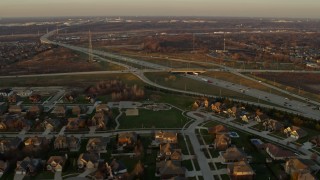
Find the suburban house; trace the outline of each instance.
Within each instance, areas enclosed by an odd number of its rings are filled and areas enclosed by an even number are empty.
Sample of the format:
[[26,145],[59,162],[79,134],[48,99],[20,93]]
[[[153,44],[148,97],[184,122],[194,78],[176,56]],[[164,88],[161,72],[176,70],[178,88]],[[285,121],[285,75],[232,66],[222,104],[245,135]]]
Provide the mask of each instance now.
[[110,139],[105,137],[98,137],[96,138],[91,138],[89,139],[87,144],[86,146],[86,150],[89,152],[106,152],[106,149],[107,145],[110,141]]
[[228,163],[233,162],[237,162],[245,160],[246,162],[247,158],[247,155],[242,151],[236,147],[229,147],[226,151],[222,153],[222,156],[223,162]]
[[66,126],[66,130],[78,130],[86,127],[86,120],[79,117],[75,118],[68,118],[68,122]]
[[14,137],[16,138],[6,139],[0,139],[0,153],[11,152],[12,152],[18,149],[22,143],[22,140],[18,137]]
[[102,111],[105,112],[109,111],[109,108],[107,104],[100,104],[96,105],[96,112]]
[[43,126],[45,130],[54,131],[54,130],[58,130],[60,126],[61,122],[60,124],[60,120],[56,119],[54,119],[48,118],[50,119],[45,119],[43,122]]
[[34,159],[29,157],[25,157],[22,161],[17,161],[16,169],[15,170],[16,174],[23,174],[34,175],[40,170],[42,165],[41,164],[41,159]]
[[169,132],[163,131],[162,130],[160,131],[155,132],[155,140],[159,142],[160,144],[165,143],[177,143],[177,133],[171,132]]
[[55,106],[55,107],[52,111],[51,113],[58,117],[65,117],[66,113],[66,109],[65,106]]
[[0,123],[0,130],[6,130],[19,131],[25,128],[30,128],[30,124],[29,126],[27,119],[26,121],[22,116],[15,114],[11,114],[3,117],[3,119]]
[[0,160],[0,176],[4,174],[7,170],[8,166],[8,162],[6,161]]
[[241,120],[247,123],[249,122],[249,120],[247,116],[248,115],[242,115],[244,116],[240,116]]
[[307,136],[308,133],[301,128],[296,126],[290,126],[292,127],[287,127],[283,132],[289,137],[291,137],[297,139]]
[[36,137],[32,137],[26,138],[26,140],[24,142],[25,147],[28,148],[32,149],[33,150],[41,150],[43,145],[47,142],[45,142],[46,140],[46,138],[45,137],[41,137],[35,136]]
[[214,135],[214,136],[218,134],[225,134],[229,132],[229,131],[225,126],[221,125],[216,125],[216,126],[208,128],[208,133]]
[[49,171],[56,172],[58,171],[62,171],[63,167],[66,162],[66,158],[63,156],[52,156],[48,159],[46,169]]
[[29,96],[29,101],[31,101],[33,103],[37,103],[41,101],[41,95],[37,94],[33,94]]
[[72,114],[75,115],[80,115],[82,112],[80,106],[73,106],[72,109]]
[[78,168],[82,169],[84,168],[88,169],[97,168],[98,166],[99,161],[100,157],[98,153],[81,153],[78,159],[77,165],[78,163]]
[[271,119],[268,120],[264,122],[263,123],[264,128],[265,126],[265,130],[270,131],[282,131],[284,129],[284,125],[281,123],[275,120]]
[[91,126],[96,126],[97,129],[106,129],[107,119],[108,121],[108,119],[104,113],[105,112],[99,111],[95,113],[95,114],[88,123]]
[[19,105],[10,105],[8,111],[9,113],[18,114],[22,112],[22,107]]
[[180,164],[182,160],[182,156],[181,149],[177,149],[173,148],[173,145],[169,143],[165,143],[167,144],[161,144],[160,146],[160,150],[157,159],[161,161],[162,160],[171,160]]
[[228,164],[227,169],[228,173],[230,177],[230,179],[235,180],[253,180],[255,175],[255,173],[251,167],[247,162],[242,160],[242,161],[237,162],[230,164]]
[[292,179],[298,179],[298,177],[313,177],[310,173],[314,172],[319,170],[319,165],[316,164],[316,163],[311,160],[307,159],[300,159],[294,158],[286,161],[285,168],[285,172],[290,175]]
[[130,145],[130,146],[135,144],[137,141],[137,134],[134,132],[125,132],[123,133],[119,133],[118,136],[118,146],[125,146]]
[[7,97],[11,95],[12,93],[13,95],[13,93],[12,89],[0,89],[0,96]]
[[273,144],[269,143],[265,143],[264,146],[266,151],[273,160],[285,160],[291,158],[295,158],[296,156],[292,151],[286,150],[283,149]]
[[237,108],[235,107],[231,107],[233,108],[229,108],[224,112],[227,114],[232,117],[235,117],[237,112]]
[[40,105],[34,105],[29,107],[29,111],[28,112],[33,115],[40,115],[42,113],[43,109],[44,108]]
[[228,134],[217,134],[214,141],[213,145],[215,149],[220,150],[226,150],[231,144],[231,139]]
[[76,137],[72,136],[68,137],[64,136],[59,136],[55,139],[54,144],[54,149],[60,150],[63,149],[69,149],[71,151],[78,151],[80,149],[80,145],[81,141]]
[[169,160],[165,161],[161,161],[156,163],[156,170],[157,176],[160,176],[160,179],[166,179],[177,178],[177,177],[181,178],[185,178],[186,169],[180,166],[175,164],[172,160]]
[[255,121],[260,122],[258,123],[263,122],[270,120],[269,119],[269,117],[267,115],[263,114],[258,114],[260,115],[257,115],[254,117]]
[[219,102],[217,102],[211,105],[211,110],[216,113],[220,113],[221,111],[220,107],[221,103]]
[[320,135],[319,135],[312,137],[310,140],[310,142],[314,145],[318,147],[320,147]]
[[15,93],[12,94],[7,97],[8,102],[11,103],[15,103],[19,101],[20,101],[21,98]]

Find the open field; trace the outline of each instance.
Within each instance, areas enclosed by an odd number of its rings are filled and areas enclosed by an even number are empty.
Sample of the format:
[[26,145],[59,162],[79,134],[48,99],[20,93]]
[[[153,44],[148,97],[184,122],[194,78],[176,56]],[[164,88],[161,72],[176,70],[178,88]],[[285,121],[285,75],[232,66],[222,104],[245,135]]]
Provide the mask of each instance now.
[[139,79],[134,75],[127,73],[129,74],[108,74],[86,75],[67,75],[59,76],[37,77],[21,77],[5,78],[1,79],[0,86],[1,87],[23,87],[27,86],[30,87],[34,87],[41,86],[39,87],[48,86],[58,86],[81,87],[87,87],[88,85],[92,85],[98,82],[106,80],[120,80],[125,83],[129,85],[132,85],[137,84],[138,86],[142,86],[145,84]]
[[127,116],[124,114],[120,117],[119,121],[121,130],[122,129],[143,128],[154,128],[152,127],[159,128],[181,128],[188,120],[184,117],[182,116],[182,112],[178,110],[173,108],[173,109],[165,111],[154,111],[143,109],[139,109],[139,116]]
[[[205,83],[190,79],[183,76],[174,75],[169,73],[164,73],[160,72],[162,73],[146,73],[145,75],[152,81],[157,83],[158,84],[169,87],[182,90],[192,91],[207,94],[224,97],[234,98],[237,99],[255,102],[259,101],[258,100],[258,99],[248,96],[242,93],[235,92],[227,89],[218,87],[213,85],[208,85]],[[262,102],[260,99],[260,103],[271,104],[267,102]]]
[[0,75],[7,75],[30,74],[55,73],[68,72],[76,72],[89,71],[112,70],[121,70],[125,68],[114,64],[103,62],[87,63],[88,55],[73,51],[62,47],[57,47],[59,48],[55,48],[43,52],[28,59],[20,61],[16,63],[8,65],[6,68],[0,68]]
[[[172,68],[197,68],[201,69],[210,68],[215,68],[216,66],[208,64],[202,63],[200,62],[204,62],[209,61],[210,57],[205,56],[204,54],[184,53],[173,54],[173,53],[166,54],[160,53],[148,53],[134,52],[122,50],[117,50],[116,52],[126,56],[153,63],[165,66]],[[183,60],[194,61],[192,62],[184,62],[179,60]],[[105,50],[104,47],[103,50]]]
[[305,73],[307,74],[295,73],[258,73],[260,74],[250,75],[248,76],[261,80],[266,83],[273,85],[279,88],[287,90],[289,92],[320,102],[320,97],[319,92],[320,83],[319,85],[320,76],[319,74]]

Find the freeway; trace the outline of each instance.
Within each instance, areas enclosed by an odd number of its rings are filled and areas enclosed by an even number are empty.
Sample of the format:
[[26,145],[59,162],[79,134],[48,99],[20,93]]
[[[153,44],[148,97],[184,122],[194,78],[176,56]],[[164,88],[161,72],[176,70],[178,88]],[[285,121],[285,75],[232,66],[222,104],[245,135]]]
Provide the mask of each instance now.
[[296,112],[301,115],[314,119],[318,119],[320,116],[320,111],[318,110],[314,110],[312,106],[308,106],[308,103],[306,103],[299,101],[280,96],[275,94],[262,91],[256,89],[252,89],[247,87],[240,84],[236,84],[229,82],[205,76],[185,75],[189,78],[200,81],[203,81],[209,85],[216,86],[223,88],[227,88],[227,89],[242,93],[257,98],[257,101],[264,100],[270,102],[270,103],[279,105],[283,106],[288,109],[290,109]]
[[[240,85],[235,85],[231,83],[224,81],[220,81],[220,83],[216,83],[215,85],[238,92],[240,90],[247,95],[257,98],[259,105],[259,99],[264,98],[272,103],[284,108],[280,109],[286,109],[286,111],[291,112],[305,116],[314,119],[319,120],[320,115],[320,111],[310,108],[306,104],[299,101],[286,99],[274,94],[253,89],[248,90],[247,87]],[[122,66],[126,67],[129,70],[126,72],[130,72],[134,74],[146,83],[151,85],[157,87],[168,90],[182,93],[203,96],[204,94],[193,92],[178,90],[162,86],[155,83],[146,78],[141,70],[128,66],[127,62],[135,64],[159,71],[171,71],[172,69],[168,67],[132,58],[125,57],[120,55],[102,51],[98,50],[93,50],[92,53],[101,60],[102,60]],[[81,47],[55,42],[48,40],[48,37],[54,34],[55,31],[53,31],[41,37],[41,42],[50,43],[84,53],[89,54],[88,48]],[[185,77],[204,82],[202,79],[207,79],[214,83],[218,81],[216,79],[204,76],[189,76],[189,75]],[[238,72],[239,70],[217,64],[213,64],[239,76],[244,77],[244,75]],[[294,96],[300,99],[303,100],[306,98],[296,95]],[[312,101],[315,105],[318,102]],[[273,85],[272,88],[276,89]],[[283,92],[287,94],[289,92]],[[267,85],[270,87],[272,85]],[[282,92],[284,91],[280,90]],[[253,102],[247,102],[252,103]]]

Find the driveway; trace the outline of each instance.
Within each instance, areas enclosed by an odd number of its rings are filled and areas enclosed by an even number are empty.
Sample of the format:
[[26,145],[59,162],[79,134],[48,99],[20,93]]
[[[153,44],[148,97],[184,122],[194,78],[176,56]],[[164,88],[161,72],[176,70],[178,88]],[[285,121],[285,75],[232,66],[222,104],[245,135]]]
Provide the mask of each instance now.
[[23,180],[23,179],[25,175],[26,174],[15,174],[14,176],[14,180]]
[[62,172],[60,171],[56,171],[54,175],[54,180],[62,180],[62,176],[61,178]]

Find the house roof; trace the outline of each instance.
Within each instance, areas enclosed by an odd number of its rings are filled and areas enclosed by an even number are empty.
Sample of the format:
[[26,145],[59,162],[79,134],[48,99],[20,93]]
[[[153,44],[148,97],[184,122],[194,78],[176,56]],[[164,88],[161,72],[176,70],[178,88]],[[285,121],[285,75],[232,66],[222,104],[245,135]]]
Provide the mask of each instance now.
[[123,133],[119,133],[118,138],[130,138],[134,140],[137,140],[137,134],[134,132],[127,132]]
[[30,145],[39,145],[43,142],[45,138],[44,137],[40,137],[36,136],[34,137],[30,137],[26,139],[24,143]]
[[307,170],[309,169],[308,165],[303,162],[299,159],[295,158],[287,160],[286,165],[287,163],[289,167],[297,170]]
[[167,143],[163,145],[160,145],[160,153],[163,153],[172,152],[173,148],[171,144],[169,143]]
[[53,119],[49,118],[51,119],[46,119],[44,122],[48,123],[55,127],[58,127],[60,124],[60,120],[56,119]]
[[182,160],[182,154],[181,149],[174,149],[171,155],[171,160],[175,160],[180,161]]
[[110,139],[105,137],[101,137],[97,138],[91,138],[88,140],[87,147],[93,145],[93,144],[101,146],[107,146],[108,142],[110,142]]
[[232,164],[228,164],[228,169],[235,174],[247,173],[254,174],[254,172],[250,165],[247,162],[243,161],[238,161],[240,162],[236,162]]
[[269,152],[271,154],[275,157],[281,158],[280,157],[284,158],[295,157],[297,156],[291,151],[287,150],[285,150],[273,144],[269,143],[265,143],[264,146]]
[[320,135],[319,135],[312,137],[310,140],[310,142],[318,146],[320,146]]
[[237,159],[245,159],[246,157],[246,155],[236,147],[231,147],[227,149],[225,153],[224,153],[221,155],[225,158],[223,159],[232,159],[230,160]]
[[64,106],[55,106],[55,107],[52,111],[52,113],[65,113],[66,110]]
[[307,135],[308,133],[304,130],[301,128],[296,126],[292,126],[291,129],[292,131],[296,131],[296,132],[299,136],[300,137],[308,136]]
[[216,126],[208,128],[208,132],[211,134],[226,133],[228,132],[228,130],[225,126],[221,125],[216,125]]
[[48,159],[47,164],[51,164],[54,160],[54,162],[59,164],[62,165],[65,163],[66,159],[64,156],[52,156]]
[[33,112],[36,111],[40,111],[41,109],[39,105],[34,105],[30,107],[29,110],[29,111]]
[[164,138],[176,138],[177,136],[177,134],[173,132],[164,131],[160,130],[160,131],[155,132],[155,136],[158,136]]
[[170,175],[181,174],[185,174],[185,169],[180,166],[178,166],[175,164],[170,160],[166,161],[160,161],[163,162],[159,164],[160,168],[159,169],[161,175]]
[[315,177],[309,172],[300,172],[298,176],[298,180],[315,180]]
[[224,134],[217,134],[215,140],[214,139],[215,143],[219,144],[220,143],[229,142],[231,140],[229,136],[230,135]]
[[29,157],[25,157],[22,161],[18,161],[17,164],[20,164],[20,168],[26,169],[29,168],[34,170],[38,167],[41,162],[41,159],[32,159]]
[[86,162],[91,161],[93,163],[97,163],[99,161],[100,157],[98,153],[94,153],[90,152],[92,153],[84,153],[80,155],[82,155],[82,159],[86,161]]

